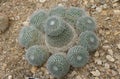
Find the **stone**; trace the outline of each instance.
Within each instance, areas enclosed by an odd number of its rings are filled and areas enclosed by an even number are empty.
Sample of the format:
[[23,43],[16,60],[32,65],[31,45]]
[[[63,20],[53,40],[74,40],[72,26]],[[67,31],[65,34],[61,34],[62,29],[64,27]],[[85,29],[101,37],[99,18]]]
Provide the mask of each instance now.
[[110,68],[110,65],[107,63],[105,63],[104,66],[107,70],[108,69]]
[[97,65],[102,65],[102,61],[99,59],[95,59],[95,63],[99,64]]
[[111,55],[107,55],[106,58],[108,61],[114,62],[115,60]]
[[94,79],[99,79],[99,77],[95,77]]
[[100,55],[98,51],[96,51],[94,55],[95,57],[99,57],[99,55]]
[[46,2],[46,0],[38,0],[42,3]]
[[112,56],[113,56],[113,50],[112,49],[108,49],[108,53]]
[[117,44],[117,46],[120,50],[120,44]]
[[12,79],[12,75],[10,75],[9,74],[8,79]]
[[81,76],[78,75],[78,77],[77,75],[75,79],[82,79]]
[[96,10],[97,12],[101,12],[102,11],[102,7],[100,6],[101,7],[97,7]]
[[94,71],[91,71],[92,75],[97,77],[100,76],[100,71],[98,70]]
[[37,71],[38,67],[34,66],[31,68],[31,71],[33,74]]
[[115,10],[113,11],[114,13],[119,15],[120,14],[120,10]]

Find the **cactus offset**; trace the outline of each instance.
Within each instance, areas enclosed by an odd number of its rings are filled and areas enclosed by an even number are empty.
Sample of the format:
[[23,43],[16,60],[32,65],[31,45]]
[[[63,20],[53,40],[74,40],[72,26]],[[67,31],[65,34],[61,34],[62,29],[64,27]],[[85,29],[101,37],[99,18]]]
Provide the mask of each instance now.
[[40,66],[44,64],[48,58],[49,57],[49,53],[47,52],[42,48],[38,45],[35,45],[33,46],[28,49],[27,48],[26,54],[27,55],[25,55],[27,60],[31,65],[36,66]]
[[85,65],[88,61],[89,57],[89,53],[88,52],[84,47],[80,46],[75,46],[71,48],[70,48],[67,54],[67,59],[70,64],[74,67],[81,67]]
[[83,46],[84,47],[90,52],[94,52],[98,47],[99,43],[98,38],[94,32],[90,31],[84,31],[86,32],[82,32],[79,37],[79,45]]
[[47,62],[47,68],[50,73],[55,77],[59,78],[65,76],[69,70],[70,65],[68,63],[65,57],[61,54],[57,53],[58,54],[54,54],[51,56],[50,57]]

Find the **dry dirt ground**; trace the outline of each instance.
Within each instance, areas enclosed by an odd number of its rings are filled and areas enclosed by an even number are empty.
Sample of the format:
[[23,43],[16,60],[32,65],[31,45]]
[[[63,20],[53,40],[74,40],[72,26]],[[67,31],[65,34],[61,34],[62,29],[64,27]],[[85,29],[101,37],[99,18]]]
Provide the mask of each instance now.
[[25,53],[24,49],[19,45],[17,38],[20,30],[26,22],[25,22],[28,16],[29,17],[35,10],[43,8],[47,8],[48,9],[56,5],[63,5],[68,7],[73,6],[75,6],[83,8],[88,12],[88,14],[96,19],[98,28],[97,28],[96,32],[99,38],[100,42],[99,48],[98,49],[93,56],[92,54],[88,64],[85,66],[81,68],[71,68],[70,72],[65,76],[65,79],[120,79],[120,1],[118,0],[45,0],[0,0],[0,12],[5,14],[9,17],[10,23],[9,29],[4,33],[0,34],[0,79],[24,79],[28,77],[33,77],[43,79],[54,79],[48,72],[44,65],[43,67],[36,69],[34,68],[30,65],[28,63],[25,59],[24,55]]

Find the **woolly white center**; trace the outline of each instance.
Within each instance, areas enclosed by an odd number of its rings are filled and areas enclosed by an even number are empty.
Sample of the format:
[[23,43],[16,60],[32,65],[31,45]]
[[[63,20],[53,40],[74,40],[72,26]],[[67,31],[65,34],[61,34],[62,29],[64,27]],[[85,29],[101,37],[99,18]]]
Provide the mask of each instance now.
[[58,67],[54,66],[53,65],[53,70],[58,71]]
[[92,42],[94,42],[94,38],[91,37],[90,40]]
[[83,58],[81,56],[77,56],[77,60],[81,60]]
[[89,18],[87,21],[90,25],[92,22]]
[[31,55],[30,58],[32,60],[34,60],[34,56]]
[[55,21],[51,21],[50,24],[50,25],[54,25],[55,23]]

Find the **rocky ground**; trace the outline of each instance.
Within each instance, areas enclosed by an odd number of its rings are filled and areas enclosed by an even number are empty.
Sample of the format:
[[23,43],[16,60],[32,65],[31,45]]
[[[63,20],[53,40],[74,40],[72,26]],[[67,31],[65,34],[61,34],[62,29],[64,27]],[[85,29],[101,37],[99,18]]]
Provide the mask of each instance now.
[[24,56],[25,52],[23,48],[19,45],[18,40],[17,40],[20,29],[26,24],[26,20],[35,10],[43,8],[47,8],[48,9],[56,5],[69,7],[71,6],[75,6],[83,8],[88,12],[88,14],[96,19],[98,28],[96,32],[99,37],[100,43],[99,47],[95,54],[91,55],[91,57],[88,64],[84,67],[80,68],[71,68],[70,72],[65,76],[65,79],[120,79],[120,0],[0,0],[0,13],[2,13],[8,16],[10,21],[9,22],[9,29],[5,32],[0,34],[0,79],[29,79],[26,77],[34,77],[40,79],[54,79],[48,72],[45,66],[38,68],[38,69],[29,65]]

